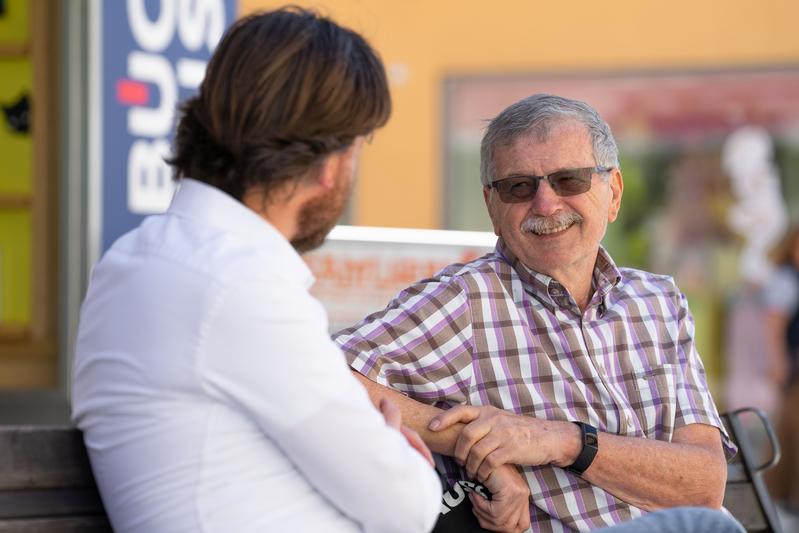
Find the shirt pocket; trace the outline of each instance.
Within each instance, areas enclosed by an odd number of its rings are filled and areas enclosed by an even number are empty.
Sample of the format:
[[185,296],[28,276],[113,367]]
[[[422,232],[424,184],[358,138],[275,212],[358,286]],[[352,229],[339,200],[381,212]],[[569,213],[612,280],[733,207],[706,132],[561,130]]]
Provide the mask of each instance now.
[[675,420],[677,400],[677,378],[679,371],[679,366],[674,364],[666,364],[635,374],[633,392],[631,405],[636,413],[642,431],[647,437],[662,440],[670,440],[673,432]]

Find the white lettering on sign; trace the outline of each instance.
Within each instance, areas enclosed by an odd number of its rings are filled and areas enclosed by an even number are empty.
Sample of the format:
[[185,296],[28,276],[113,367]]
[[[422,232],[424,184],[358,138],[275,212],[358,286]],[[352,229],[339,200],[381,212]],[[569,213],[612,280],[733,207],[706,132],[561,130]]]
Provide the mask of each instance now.
[[177,61],[177,78],[179,86],[197,88],[203,80],[207,63],[204,61],[193,59],[181,59]]
[[205,44],[209,51],[213,50],[223,34],[225,16],[223,3],[215,0],[180,0],[178,14],[178,31],[181,41],[188,50],[197,51]]
[[178,92],[176,78],[171,64],[165,57],[158,55],[136,51],[132,51],[128,57],[128,74],[135,80],[148,82],[153,86],[157,87],[159,95],[159,103],[157,107],[147,107],[133,106],[128,112],[128,130],[134,137],[147,137],[154,138],[167,136],[173,127],[174,113],[177,103]]
[[211,53],[223,35],[225,19],[225,0],[162,0],[149,3],[158,5],[156,20],[150,19],[143,0],[127,0],[127,13],[132,35],[139,50],[132,50],[127,59],[127,74],[131,81],[147,84],[148,102],[133,105],[128,109],[127,124],[128,131],[135,139],[130,148],[128,158],[128,209],[134,214],[146,214],[162,212],[167,208],[174,193],[175,186],[171,178],[171,169],[163,159],[171,154],[167,139],[174,126],[179,88],[196,90],[204,77],[207,61],[191,57],[169,57],[163,53],[169,48],[174,49],[173,43],[176,35],[181,49],[187,52],[198,52],[204,47]]
[[150,20],[145,7],[145,0],[127,0],[127,13],[134,39],[141,48],[149,52],[161,52],[169,45],[173,37],[176,19],[176,4],[173,0],[159,1],[159,15],[155,21]]
[[172,195],[163,194],[168,190],[173,190],[173,182],[171,176],[171,168],[164,162],[164,158],[168,156],[170,151],[169,143],[164,139],[158,139],[151,141],[143,139],[137,139],[131,146],[128,162],[128,208],[135,213],[144,213],[163,212],[168,208]]

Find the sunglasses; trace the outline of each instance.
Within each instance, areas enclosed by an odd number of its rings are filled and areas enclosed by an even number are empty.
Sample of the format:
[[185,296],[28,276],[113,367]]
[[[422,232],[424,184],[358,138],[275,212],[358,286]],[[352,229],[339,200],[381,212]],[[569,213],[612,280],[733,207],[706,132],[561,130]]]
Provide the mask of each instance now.
[[578,195],[590,190],[593,173],[601,173],[610,171],[613,167],[586,167],[584,168],[566,169],[557,171],[545,176],[514,176],[492,182],[488,187],[496,189],[502,202],[507,203],[518,203],[530,201],[535,197],[541,181],[545,179],[550,185],[555,193],[561,197]]

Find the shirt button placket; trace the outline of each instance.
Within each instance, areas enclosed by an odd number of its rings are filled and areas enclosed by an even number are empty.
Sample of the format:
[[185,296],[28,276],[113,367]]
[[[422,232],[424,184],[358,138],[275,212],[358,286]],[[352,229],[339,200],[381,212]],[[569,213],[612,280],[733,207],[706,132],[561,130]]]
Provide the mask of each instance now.
[[629,434],[633,434],[635,429],[635,425],[632,416],[628,413],[625,414],[625,419],[627,427],[625,428],[625,432]]

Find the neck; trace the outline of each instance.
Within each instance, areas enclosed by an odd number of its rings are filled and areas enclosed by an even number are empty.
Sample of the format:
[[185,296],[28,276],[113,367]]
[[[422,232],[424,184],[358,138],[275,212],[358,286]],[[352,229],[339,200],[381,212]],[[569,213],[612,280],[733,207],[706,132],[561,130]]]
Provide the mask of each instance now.
[[255,189],[251,189],[245,193],[242,199],[242,203],[268,222],[289,241],[293,239],[297,231],[297,221],[300,205],[294,197],[299,195],[294,195],[286,201],[271,201],[264,197],[262,191]]
[[583,275],[582,279],[569,282],[561,282],[575,300],[580,310],[584,312],[592,298],[594,290],[592,282],[592,275],[586,278]]
[[573,264],[559,271],[547,274],[561,284],[570,294],[577,304],[581,311],[585,311],[594,293],[593,282],[593,274],[596,263],[596,254],[591,261],[586,261],[582,264]]

